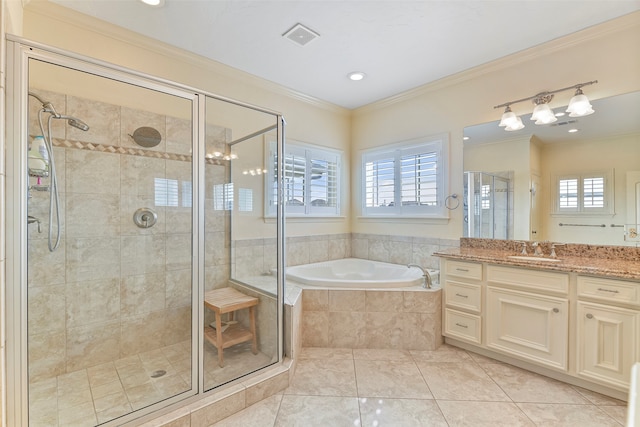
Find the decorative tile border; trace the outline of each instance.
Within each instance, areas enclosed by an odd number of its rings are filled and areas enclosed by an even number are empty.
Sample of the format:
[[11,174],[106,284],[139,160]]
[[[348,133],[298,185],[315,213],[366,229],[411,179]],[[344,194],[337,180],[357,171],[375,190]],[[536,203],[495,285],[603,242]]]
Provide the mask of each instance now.
[[[136,156],[188,162],[192,162],[193,157],[190,155],[163,152],[151,150],[147,150],[129,147],[124,147],[111,145],[90,143],[89,142],[62,140],[54,138],[53,143],[54,147],[86,150],[90,151],[117,154],[122,154]],[[228,162],[222,159],[205,158],[205,163],[212,165],[222,165]]]

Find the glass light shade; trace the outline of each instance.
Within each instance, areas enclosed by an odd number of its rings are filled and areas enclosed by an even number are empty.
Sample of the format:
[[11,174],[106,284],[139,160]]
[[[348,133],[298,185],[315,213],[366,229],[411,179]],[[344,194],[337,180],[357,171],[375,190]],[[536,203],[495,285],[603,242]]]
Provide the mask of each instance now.
[[508,106],[507,108],[503,114],[501,120],[499,124],[500,127],[507,127],[512,126],[517,124],[518,118],[510,109]]
[[525,127],[520,117],[516,117],[516,121],[514,124],[506,126],[505,129],[505,131],[516,131],[524,128]]
[[557,118],[548,104],[539,104],[535,107],[532,115],[530,120],[535,120],[535,125],[548,124],[557,121]]
[[570,117],[581,117],[595,113],[586,95],[580,93],[572,97],[566,111]]

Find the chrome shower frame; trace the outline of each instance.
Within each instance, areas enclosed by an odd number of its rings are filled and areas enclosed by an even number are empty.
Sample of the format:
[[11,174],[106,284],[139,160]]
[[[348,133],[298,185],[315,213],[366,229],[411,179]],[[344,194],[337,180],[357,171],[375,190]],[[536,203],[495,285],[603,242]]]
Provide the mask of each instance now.
[[[278,158],[283,160],[285,120],[280,113],[132,70],[7,34],[6,141],[10,141],[6,147],[6,224],[6,344],[7,425],[27,426],[29,405],[28,386],[27,291],[28,208],[27,191],[29,185],[27,152],[29,60],[38,60],[130,84],[140,86],[190,100],[192,104],[192,117],[199,125],[192,128],[192,181],[193,185],[192,232],[192,314],[191,329],[192,348],[191,363],[192,368],[191,389],[102,425],[113,426],[132,421],[148,419],[160,410],[169,410],[201,399],[218,390],[204,391],[203,350],[204,306],[202,302],[204,293],[204,239],[200,237],[204,234],[204,175],[205,99],[209,97],[242,107],[272,115],[277,124]],[[284,258],[284,215],[281,190],[278,195],[277,244],[278,271],[277,275],[278,363],[283,359]],[[50,103],[42,107],[60,119],[79,119],[58,114]],[[282,160],[278,164],[278,176],[282,177]]]

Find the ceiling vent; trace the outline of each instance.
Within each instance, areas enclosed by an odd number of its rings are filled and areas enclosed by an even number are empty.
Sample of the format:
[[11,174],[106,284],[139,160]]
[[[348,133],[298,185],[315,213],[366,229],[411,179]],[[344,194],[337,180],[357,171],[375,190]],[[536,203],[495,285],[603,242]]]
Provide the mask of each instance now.
[[301,46],[304,46],[320,36],[319,34],[308,28],[299,23],[298,23],[282,35],[285,37],[295,43]]

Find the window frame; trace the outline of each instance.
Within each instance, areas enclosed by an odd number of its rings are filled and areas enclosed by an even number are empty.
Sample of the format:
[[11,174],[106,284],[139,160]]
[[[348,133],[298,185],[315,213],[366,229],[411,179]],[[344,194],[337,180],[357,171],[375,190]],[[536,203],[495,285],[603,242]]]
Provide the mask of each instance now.
[[[303,205],[291,205],[285,204],[285,216],[290,217],[339,217],[342,211],[341,202],[342,194],[343,172],[344,152],[340,150],[295,140],[287,139],[284,149],[285,156],[293,155],[305,159],[305,165],[303,185]],[[311,199],[312,186],[307,184],[312,182],[311,176],[313,171],[313,161],[326,161],[330,163],[335,163],[335,181],[334,190],[335,206],[322,206],[314,205]],[[265,182],[266,193],[265,202],[265,217],[272,218],[276,216],[276,199],[272,185],[275,181],[275,172],[274,165],[276,152],[275,147],[275,141],[267,138],[265,151],[266,157],[265,162],[268,166]],[[327,193],[333,191],[327,187]]]
[[[448,219],[448,212],[444,203],[449,185],[447,178],[449,170],[449,139],[447,133],[431,136],[418,138],[360,151],[360,195],[361,199],[360,206],[362,216],[366,218],[423,218]],[[402,204],[402,158],[408,156],[416,156],[428,153],[435,153],[436,157],[435,188],[435,205],[431,206],[425,205],[421,206]],[[367,206],[367,163],[392,158],[394,159],[394,179],[393,190],[394,200],[392,206]]]
[[[607,170],[605,171],[595,171],[580,173],[572,173],[553,176],[552,187],[553,215],[577,215],[581,216],[596,215],[615,215],[614,190],[614,170]],[[603,207],[591,207],[585,206],[585,191],[584,187],[585,181],[594,178],[603,178]],[[560,198],[562,194],[559,186],[561,181],[568,181],[571,180],[577,180],[577,202],[575,207],[561,207]]]

